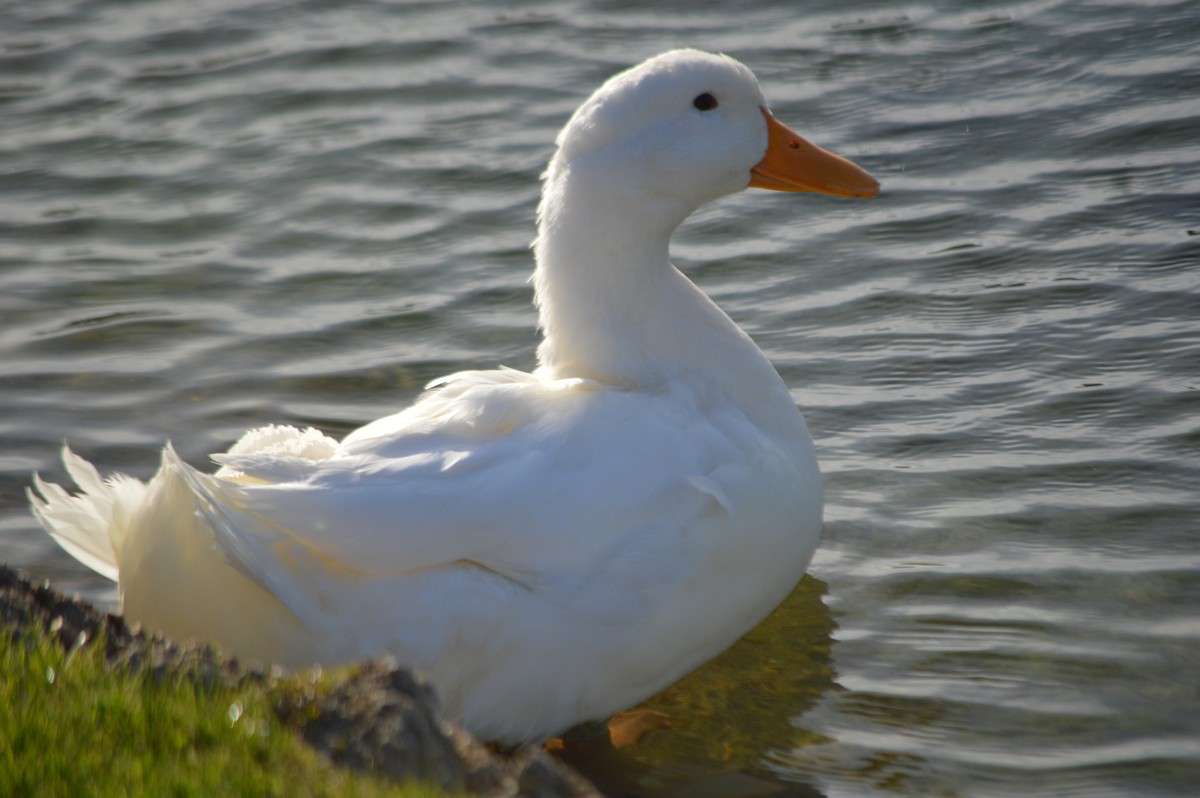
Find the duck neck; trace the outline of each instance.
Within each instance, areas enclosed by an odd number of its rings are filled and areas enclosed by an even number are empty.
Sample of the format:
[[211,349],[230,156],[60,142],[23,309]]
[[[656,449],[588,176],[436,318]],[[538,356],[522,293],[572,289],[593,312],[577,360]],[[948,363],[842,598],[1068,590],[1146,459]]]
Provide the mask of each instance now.
[[792,424],[799,416],[780,377],[752,340],[705,295],[669,262],[669,237],[692,209],[641,195],[633,202],[626,192],[608,191],[603,178],[573,181],[570,175],[556,174],[552,166],[539,211],[539,235],[535,245],[537,264],[534,281],[543,340],[538,353],[541,372],[553,378],[580,377],[627,389],[655,389],[674,379],[683,379],[707,392],[716,392],[745,406],[757,407]]
[[538,353],[541,368],[556,377],[584,377],[606,383],[641,383],[654,372],[652,345],[658,322],[677,289],[668,253],[669,238],[675,226],[671,221],[657,222],[651,215],[634,213],[629,203],[611,200],[603,192],[578,190],[569,179],[548,182],[539,211],[539,235],[535,245],[537,265],[534,281],[540,324],[544,337]]

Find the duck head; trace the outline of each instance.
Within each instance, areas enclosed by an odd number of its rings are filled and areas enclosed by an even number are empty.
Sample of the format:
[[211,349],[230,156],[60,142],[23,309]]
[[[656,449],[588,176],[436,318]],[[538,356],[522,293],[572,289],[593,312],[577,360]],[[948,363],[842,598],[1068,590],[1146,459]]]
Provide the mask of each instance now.
[[786,191],[811,191],[846,197],[871,197],[878,193],[879,183],[860,166],[812,144],[773,117],[753,72],[732,58],[688,49],[666,52],[611,78],[579,108],[558,137],[558,150],[546,174],[548,185],[577,173],[586,174],[592,192],[609,188],[645,207],[652,202],[675,209],[679,222],[703,203],[750,187]]

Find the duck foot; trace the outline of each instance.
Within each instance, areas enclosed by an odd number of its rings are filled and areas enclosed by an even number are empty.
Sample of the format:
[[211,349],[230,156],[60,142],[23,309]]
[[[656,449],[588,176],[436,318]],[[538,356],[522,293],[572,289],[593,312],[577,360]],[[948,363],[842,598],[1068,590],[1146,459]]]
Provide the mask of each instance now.
[[636,744],[647,734],[655,730],[670,727],[670,717],[652,710],[631,710],[617,714],[611,717],[607,724],[608,734],[612,744],[618,750],[631,747]]
[[637,710],[617,714],[606,723],[595,722],[574,727],[560,738],[554,738],[546,743],[545,750],[586,777],[602,794],[611,798],[763,798],[767,796],[808,798],[821,794],[800,785],[786,785],[741,772],[686,765],[655,766],[635,759],[629,752],[647,733],[670,725],[668,716],[649,710]]
[[652,710],[630,710],[615,714],[606,722],[593,721],[574,726],[560,737],[550,738],[544,745],[545,749],[552,752],[561,750],[568,746],[585,745],[594,745],[606,737],[612,748],[619,750],[631,747],[636,744],[647,734],[655,730],[670,727],[670,720],[668,716]]

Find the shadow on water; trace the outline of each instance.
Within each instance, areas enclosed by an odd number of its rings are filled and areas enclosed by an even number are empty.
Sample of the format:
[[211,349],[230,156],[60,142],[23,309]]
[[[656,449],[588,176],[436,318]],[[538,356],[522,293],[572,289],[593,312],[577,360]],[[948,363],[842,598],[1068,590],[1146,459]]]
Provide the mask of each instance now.
[[792,773],[785,782],[765,764],[771,751],[799,749],[828,739],[804,728],[800,716],[815,704],[836,684],[831,653],[835,621],[822,598],[828,591],[827,584],[809,574],[775,612],[732,647],[636,709],[665,715],[669,726],[649,732],[633,746],[619,751],[593,740],[581,745],[570,744],[557,755],[592,780],[606,795],[624,798],[726,796],[801,796],[808,798],[823,795],[815,786],[794,780],[802,777]]

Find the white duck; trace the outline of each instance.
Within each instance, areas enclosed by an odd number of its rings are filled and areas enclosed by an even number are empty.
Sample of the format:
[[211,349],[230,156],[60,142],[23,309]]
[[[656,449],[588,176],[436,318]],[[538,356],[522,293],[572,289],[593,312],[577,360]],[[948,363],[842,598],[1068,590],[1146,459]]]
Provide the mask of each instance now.
[[438,687],[448,712],[481,737],[512,743],[539,740],[583,721],[604,718],[651,695],[726,648],[773,609],[801,579],[820,537],[821,480],[809,433],[781,378],[748,336],[670,263],[667,246],[673,231],[701,204],[750,187],[870,197],[878,183],[860,168],[801,139],[771,116],[753,73],[728,57],[681,49],[663,54],[612,78],[579,108],[559,136],[539,207],[534,281],[543,337],[537,371],[470,371],[442,378],[409,409],[369,424],[337,442],[314,430],[275,426],[250,431],[223,456],[215,476],[192,469],[167,445],[159,472],[147,483],[119,474],[102,481],[91,464],[64,450],[66,468],[84,492],[76,497],[36,477],[31,508],[44,527],[70,554],[118,583],[127,619],[175,637],[215,641],[240,656],[293,666],[339,663],[386,653],[423,671]]

